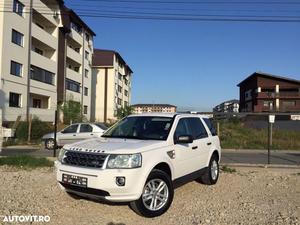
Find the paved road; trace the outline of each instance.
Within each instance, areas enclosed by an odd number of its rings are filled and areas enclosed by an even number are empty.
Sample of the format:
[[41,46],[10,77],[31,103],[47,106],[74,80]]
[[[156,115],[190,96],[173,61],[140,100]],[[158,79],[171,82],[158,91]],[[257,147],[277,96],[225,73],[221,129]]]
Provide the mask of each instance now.
[[[224,150],[222,153],[222,158],[221,163],[226,164],[230,163],[247,164],[267,164],[267,151],[261,150]],[[300,166],[300,151],[271,151],[271,164],[286,165],[296,165]],[[24,155],[28,155],[44,157],[49,157],[53,156],[53,151],[33,149],[2,149],[0,156]],[[57,151],[57,155],[58,153],[60,151]]]

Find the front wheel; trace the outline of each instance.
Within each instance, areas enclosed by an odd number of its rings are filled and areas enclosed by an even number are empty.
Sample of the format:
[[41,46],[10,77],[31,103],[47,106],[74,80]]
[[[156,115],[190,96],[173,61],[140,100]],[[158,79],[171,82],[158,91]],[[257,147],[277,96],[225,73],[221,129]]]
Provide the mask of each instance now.
[[137,213],[142,216],[147,217],[154,217],[159,216],[166,212],[170,206],[173,200],[174,191],[171,179],[168,174],[160,170],[154,169],[150,174],[143,189],[142,195],[139,199],[135,201],[130,203],[131,208]]
[[45,142],[45,148],[49,150],[53,150],[55,145],[55,143],[54,139],[50,138],[52,139],[47,139]]
[[213,185],[217,183],[219,176],[219,161],[217,156],[215,155],[213,155],[210,160],[209,165],[205,172],[199,179],[200,182],[207,185]]

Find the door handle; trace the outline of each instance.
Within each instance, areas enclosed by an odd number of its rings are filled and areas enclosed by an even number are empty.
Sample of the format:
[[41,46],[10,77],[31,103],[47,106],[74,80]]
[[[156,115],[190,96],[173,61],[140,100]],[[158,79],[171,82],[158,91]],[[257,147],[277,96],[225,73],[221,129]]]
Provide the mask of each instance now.
[[95,134],[90,134],[92,136]]
[[192,149],[194,150],[198,148],[198,146],[193,146]]
[[209,142],[208,141],[207,145],[211,145],[213,143]]
[[76,134],[73,134],[73,136],[76,136]]

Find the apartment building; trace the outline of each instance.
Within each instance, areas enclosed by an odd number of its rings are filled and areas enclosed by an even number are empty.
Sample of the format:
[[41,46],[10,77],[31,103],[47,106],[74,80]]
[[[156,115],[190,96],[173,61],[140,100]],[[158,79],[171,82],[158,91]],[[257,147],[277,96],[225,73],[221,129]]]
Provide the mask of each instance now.
[[118,52],[111,50],[107,50],[95,49],[94,51],[92,67],[93,67],[92,93],[94,94],[92,97],[92,120],[102,122],[112,122],[116,120],[117,109],[123,107],[130,106],[131,88],[131,80],[133,72],[129,66],[121,56]]
[[[62,103],[67,97],[70,91],[74,96],[74,100],[81,102],[87,112],[86,114],[89,118],[91,79],[91,57],[93,50],[92,42],[94,33],[76,15],[73,11],[66,8],[62,0],[9,0],[0,5],[0,11],[5,12],[0,14],[0,33],[1,37],[0,44],[0,107],[2,108],[4,121],[15,121],[19,115],[24,121],[30,114],[38,116],[42,121],[54,122],[54,115],[58,105]],[[83,27],[81,34],[75,31],[78,27]],[[79,48],[79,52],[73,51],[70,46]],[[78,68],[71,70],[76,67],[80,68],[78,73],[71,73]],[[89,42],[86,33],[89,35]],[[79,26],[75,28],[74,24]]]
[[91,98],[92,66],[93,44],[93,39],[95,35],[91,28],[88,27],[74,11],[64,6],[61,8],[62,14],[62,27],[60,27],[58,37],[59,35],[58,57],[59,59],[57,96],[58,104],[61,105],[66,101],[71,100],[78,103],[82,106],[82,114],[87,120],[91,120]]
[[240,89],[240,112],[300,112],[300,80],[297,80],[285,77],[259,72],[255,72],[237,85]]
[[231,100],[230,100],[223,102],[222,103],[218,105],[213,108],[213,112],[218,113],[238,113],[239,111],[239,100],[233,99]]
[[151,113],[155,112],[162,113],[174,113],[177,111],[177,107],[175,105],[165,104],[136,104],[131,106],[133,107],[133,111],[135,114],[146,113]]

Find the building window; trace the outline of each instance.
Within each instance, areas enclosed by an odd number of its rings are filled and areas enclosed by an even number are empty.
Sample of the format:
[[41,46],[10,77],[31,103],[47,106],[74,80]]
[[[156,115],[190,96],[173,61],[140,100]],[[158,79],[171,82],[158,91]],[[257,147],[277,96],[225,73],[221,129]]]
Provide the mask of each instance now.
[[89,70],[85,69],[85,77],[88,78],[89,74]]
[[118,92],[122,93],[120,92],[122,92],[122,88],[119,84],[118,87]]
[[23,43],[24,35],[21,33],[13,29],[12,32],[12,42],[18,45],[23,47]]
[[84,114],[87,114],[88,112],[88,106],[84,105]]
[[287,108],[290,107],[295,107],[296,105],[296,101],[284,101],[283,100],[282,105],[285,109],[286,106]]
[[79,67],[74,67],[74,71],[77,72],[79,72],[80,67],[79,69]]
[[88,40],[89,42],[90,38],[89,34],[85,33],[85,38],[87,42]]
[[119,97],[117,100],[118,105],[122,105],[122,101]]
[[21,94],[17,94],[17,93],[10,92],[9,95],[9,107],[19,107],[17,108],[21,107]]
[[31,79],[39,81],[45,83],[49,84],[54,85],[54,78],[55,74],[48,71],[32,65],[31,68]]
[[126,89],[124,92],[125,97],[126,96],[128,96],[128,91]]
[[88,60],[89,60],[89,52],[87,51],[85,51],[85,59]]
[[70,79],[66,79],[66,89],[71,91],[80,93],[80,83],[77,82]]
[[11,61],[11,67],[10,72],[13,76],[14,75],[21,77],[23,72],[21,71],[23,71],[23,67],[22,64],[18,63],[14,61]]
[[88,96],[88,88],[86,86],[84,89],[84,95],[87,96]]
[[128,102],[126,101],[124,101],[124,106],[127,107],[128,106]]
[[35,108],[41,108],[41,99],[33,99],[32,103],[32,107]]
[[119,72],[118,74],[118,79],[121,80],[122,78],[122,76]]
[[43,55],[43,50],[40,49],[36,47],[35,46],[34,51],[38,54]]
[[20,1],[16,0],[14,0],[13,5],[13,12],[17,13],[18,15],[23,16],[24,6]]
[[128,84],[128,80],[126,79],[124,79],[124,82],[127,86]]
[[72,22],[71,24],[71,28],[73,29],[80,34],[82,33],[82,28],[78,25]]

